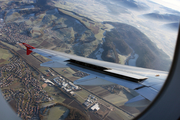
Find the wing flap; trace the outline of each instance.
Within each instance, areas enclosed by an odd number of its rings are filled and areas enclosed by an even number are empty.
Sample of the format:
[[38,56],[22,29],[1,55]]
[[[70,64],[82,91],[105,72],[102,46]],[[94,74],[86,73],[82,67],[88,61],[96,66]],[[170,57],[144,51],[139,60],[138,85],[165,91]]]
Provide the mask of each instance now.
[[150,101],[153,101],[156,96],[158,93],[159,92],[149,87],[143,87],[143,88],[136,90],[134,90],[144,97]]
[[111,69],[109,70],[103,70],[105,71],[116,74],[121,75],[119,76],[123,76],[129,78],[130,78],[135,81],[141,81],[147,79],[147,77],[140,75],[128,72],[124,71],[117,70]]
[[146,99],[140,95],[137,96],[131,99],[127,102],[125,104],[133,103],[139,101],[144,100],[142,99]]
[[[91,75],[79,79],[73,82],[76,84],[79,85],[103,85],[118,84],[128,88],[133,89],[146,99],[152,101],[155,97],[163,84],[164,81],[167,75],[167,72],[148,69],[129,66],[113,63],[102,61],[82,57],[63,53],[56,51],[44,49],[36,49],[33,47],[29,45],[24,43],[23,45],[25,45],[27,49],[27,54],[30,54],[32,51],[37,53],[43,56],[53,60],[45,63],[42,63],[41,66],[52,67],[64,67],[68,66],[87,73]],[[77,63],[81,63],[78,66]],[[74,61],[76,63],[71,63]]]
[[149,101],[145,98],[140,95],[137,96],[131,99],[125,103],[126,106],[135,107],[145,107],[149,105],[150,103],[150,101]]

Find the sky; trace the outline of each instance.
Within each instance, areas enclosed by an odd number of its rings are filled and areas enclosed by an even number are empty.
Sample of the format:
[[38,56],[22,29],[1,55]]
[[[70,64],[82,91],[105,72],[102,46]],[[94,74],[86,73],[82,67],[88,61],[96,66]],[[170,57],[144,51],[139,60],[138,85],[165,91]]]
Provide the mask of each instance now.
[[149,0],[159,4],[172,9],[176,10],[180,12],[180,0]]

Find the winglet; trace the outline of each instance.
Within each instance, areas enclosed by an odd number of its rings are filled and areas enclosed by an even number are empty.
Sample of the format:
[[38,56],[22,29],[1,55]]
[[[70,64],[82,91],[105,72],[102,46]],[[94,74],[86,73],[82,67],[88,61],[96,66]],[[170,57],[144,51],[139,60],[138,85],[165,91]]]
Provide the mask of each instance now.
[[33,51],[31,50],[36,48],[34,47],[33,47],[25,43],[21,43],[27,48],[26,54],[28,55]]

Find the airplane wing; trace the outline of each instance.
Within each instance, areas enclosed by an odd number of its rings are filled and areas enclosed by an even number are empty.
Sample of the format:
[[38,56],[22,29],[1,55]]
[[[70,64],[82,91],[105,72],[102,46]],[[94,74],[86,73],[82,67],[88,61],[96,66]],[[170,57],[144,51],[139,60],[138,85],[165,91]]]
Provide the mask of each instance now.
[[135,90],[135,91],[140,94],[126,103],[130,103],[145,99],[152,101],[158,93],[164,83],[165,80],[168,74],[168,72],[149,69],[135,67],[131,66],[121,65],[116,63],[112,63],[98,60],[72,55],[51,50],[45,49],[41,49],[35,48],[25,43],[21,43],[27,48],[27,54],[28,56],[31,52],[35,52],[39,54],[52,60],[41,64],[41,66],[50,67],[55,67],[59,68],[64,67],[69,67],[74,68],[81,71],[89,74],[89,76],[84,77],[74,81],[74,84],[79,85],[105,85],[118,84],[131,89]]

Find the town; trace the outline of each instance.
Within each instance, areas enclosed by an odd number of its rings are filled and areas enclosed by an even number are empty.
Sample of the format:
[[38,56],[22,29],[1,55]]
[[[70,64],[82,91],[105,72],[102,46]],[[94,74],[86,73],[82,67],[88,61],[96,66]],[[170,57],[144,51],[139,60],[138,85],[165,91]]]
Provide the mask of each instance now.
[[30,67],[23,61],[19,58],[14,56],[10,60],[9,59],[10,63],[5,65],[0,69],[1,75],[0,82],[0,86],[3,94],[5,98],[20,117],[24,119],[37,118],[38,118],[38,114],[40,103],[45,102],[47,102],[53,100],[53,98],[48,95],[46,91],[44,91],[40,83],[39,84],[39,80],[34,77],[34,74]]
[[[26,22],[22,22],[18,23],[10,23],[3,25],[4,26],[0,29],[1,37],[2,35],[1,40],[9,43],[12,44],[19,42],[25,42],[29,39],[31,39],[31,37],[27,35],[28,33],[28,29],[26,24],[24,23]],[[6,37],[3,37],[4,34]],[[1,24],[3,24],[2,22]]]
[[[73,98],[76,98],[76,93],[74,92],[82,90],[82,88],[65,79],[64,77],[60,76],[58,76],[51,71],[49,68],[46,73],[51,75],[49,80],[47,76],[40,75],[38,80],[36,71],[33,71],[31,67],[27,64],[20,58],[16,56],[15,56],[9,59],[9,63],[3,66],[0,70],[1,75],[0,80],[0,85],[4,97],[18,115],[19,116],[24,119],[38,119],[39,117],[39,113],[41,106],[42,103],[46,103],[54,100],[54,98],[45,91],[44,88],[48,86],[51,87],[57,87],[66,94]],[[91,111],[98,111],[100,108],[96,97],[90,94],[89,94],[87,99],[86,99],[82,105]],[[82,75],[83,74],[78,71],[76,72],[78,72]],[[40,83],[41,80],[44,83]]]

